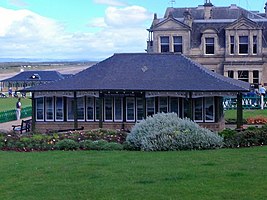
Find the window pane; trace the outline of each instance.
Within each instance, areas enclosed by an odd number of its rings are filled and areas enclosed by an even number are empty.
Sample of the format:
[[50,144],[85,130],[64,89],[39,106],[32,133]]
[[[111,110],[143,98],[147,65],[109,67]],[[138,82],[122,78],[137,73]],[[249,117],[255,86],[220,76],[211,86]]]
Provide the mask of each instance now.
[[194,120],[197,121],[203,121],[203,99],[201,98],[196,98],[194,101]]
[[239,53],[242,54],[247,54],[248,52],[248,36],[239,36]]
[[230,36],[230,54],[234,54],[234,36]]
[[206,97],[205,100],[205,120],[207,121],[214,122],[214,98],[212,97]]
[[255,70],[253,72],[253,83],[255,84],[259,84],[259,71]]
[[173,49],[174,47],[174,52],[178,52],[182,53],[182,37],[180,36],[174,36],[173,39],[174,45]]
[[151,116],[155,114],[155,99],[153,98],[147,98],[147,104],[146,102],[147,110],[147,116]]
[[206,40],[206,54],[214,54],[214,38],[206,38],[205,42]]
[[77,110],[78,108],[77,115],[77,119],[80,120],[84,120],[85,118],[84,114],[85,115],[84,101],[84,97],[80,97],[78,98],[77,99]]
[[112,113],[113,113],[112,107],[113,101],[112,102],[112,97],[106,97],[104,103],[105,101],[105,120],[108,120],[109,121],[113,119]]
[[141,120],[145,117],[143,115],[144,111],[143,104],[143,99],[141,98],[137,98],[137,120]]
[[54,108],[53,101],[53,97],[46,97],[46,105],[45,103],[46,107],[46,113],[45,111],[46,116],[46,120],[50,121],[53,120],[54,120]]
[[44,99],[42,96],[41,98],[37,98],[36,101],[36,119],[37,121],[42,120],[44,120]]
[[241,81],[249,82],[249,72],[246,70],[242,71],[238,71],[238,80],[243,80]]
[[68,98],[67,101],[67,105],[68,115],[67,116],[68,120],[74,120],[74,110],[73,112],[74,106],[74,98]]
[[189,99],[184,99],[183,104],[184,102],[183,113],[183,117],[186,118],[190,118],[190,115],[189,110],[190,112],[189,105]]
[[126,101],[126,111],[127,113],[126,118],[127,116],[126,120],[129,121],[134,121],[135,119],[135,99],[133,98],[127,98]]
[[100,110],[100,99],[99,98],[95,98],[95,119],[98,120],[99,120],[100,116],[99,114]]
[[233,78],[234,78],[234,71],[230,70],[229,72],[228,70],[228,77]]
[[169,48],[169,37],[165,36],[164,36],[160,37],[161,42],[160,40],[161,44],[161,52],[169,52],[170,51]]
[[56,97],[56,121],[63,121],[63,97]]
[[87,120],[93,121],[94,119],[94,97],[87,97],[87,104],[86,102],[87,108]]
[[166,97],[159,97],[159,112],[162,112],[167,113],[168,111],[168,98]]
[[257,36],[253,36],[253,54],[257,54]]
[[179,100],[178,102],[179,98],[174,97],[170,97],[170,112],[173,112],[179,114]]
[[122,121],[123,119],[122,120],[123,116],[122,117],[123,112],[122,114],[123,111],[122,106],[123,108],[123,98],[119,97],[115,97],[115,107],[114,109],[115,121]]

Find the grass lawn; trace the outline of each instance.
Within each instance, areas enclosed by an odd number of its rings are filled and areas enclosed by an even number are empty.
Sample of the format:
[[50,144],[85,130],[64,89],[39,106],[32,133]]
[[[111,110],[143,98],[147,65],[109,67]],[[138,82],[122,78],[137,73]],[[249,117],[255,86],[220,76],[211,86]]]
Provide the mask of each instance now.
[[[261,116],[267,117],[267,110],[256,109],[254,110],[243,110],[243,118],[246,119],[250,117]],[[225,113],[225,119],[236,119],[237,111],[235,110],[226,110]]]
[[[16,98],[0,98],[0,112],[11,110],[17,109],[16,108],[16,103],[18,99]],[[27,98],[21,98],[22,108],[25,107],[31,106],[31,99]]]
[[133,199],[142,200],[171,199],[176,200],[180,199],[184,200],[201,199],[206,200],[211,199],[222,200],[234,199],[238,200],[267,199],[267,146],[261,147],[237,149],[227,149],[204,151],[152,152],[130,152],[124,151],[120,152],[116,151],[103,152],[91,151],[57,151],[28,153],[6,152],[0,152],[0,199],[11,200],[42,200],[61,199],[66,200],[81,199],[90,199],[95,200],[102,199],[129,200]]

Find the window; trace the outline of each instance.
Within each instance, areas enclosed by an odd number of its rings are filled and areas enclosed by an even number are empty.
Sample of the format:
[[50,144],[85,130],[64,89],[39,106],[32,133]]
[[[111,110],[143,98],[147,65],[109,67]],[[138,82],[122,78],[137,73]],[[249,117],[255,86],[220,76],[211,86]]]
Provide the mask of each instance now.
[[248,54],[248,45],[249,47],[248,42],[248,36],[239,36],[239,53],[242,54]]
[[253,36],[253,54],[257,54],[257,36]]
[[175,97],[170,97],[170,101],[169,99],[170,103],[169,101],[170,112],[173,112],[179,114],[179,98]]
[[115,119],[113,120],[118,121],[123,121],[123,98],[119,97],[115,97],[114,100],[114,117]]
[[54,119],[54,106],[53,97],[46,97],[45,100],[45,110],[46,120],[49,121],[53,121]]
[[249,82],[249,72],[245,70],[246,71],[238,71],[238,80],[243,80],[241,81]]
[[113,101],[112,97],[106,97],[104,101],[104,106],[105,110],[104,115],[105,115],[104,117],[105,121],[112,121],[113,117],[113,113],[112,115],[113,112],[112,107]]
[[159,110],[160,114],[162,112],[167,113],[168,111],[168,98],[166,97],[159,97],[159,103],[158,101]]
[[87,109],[86,113],[87,111],[87,120],[89,121],[93,121],[94,119],[94,97],[87,97],[87,101],[86,103]]
[[234,45],[235,47],[234,42],[234,36],[230,36],[230,54],[234,54]]
[[68,121],[73,120],[74,120],[74,98],[68,98],[67,101],[67,119]]
[[95,118],[97,122],[100,118],[100,114],[99,116],[100,112],[100,99],[99,98],[95,98]]
[[253,72],[253,84],[259,84],[259,71],[255,70]]
[[135,99],[132,97],[128,97],[130,98],[126,98],[126,120],[129,121],[135,121]]
[[214,38],[205,38],[205,54],[214,54]]
[[84,97],[81,97],[77,98],[77,119],[80,120],[85,120],[85,108],[84,101]]
[[146,108],[147,110],[146,109],[147,115],[147,116],[151,116],[155,114],[155,101],[154,97],[150,98],[147,98],[146,104]]
[[63,109],[63,97],[57,97],[55,98],[56,104],[55,102],[56,106],[55,108],[56,116],[56,121],[63,121],[64,119],[63,112],[64,114]]
[[189,101],[189,99],[187,98],[183,100],[183,116],[181,117],[186,118],[190,118],[191,115],[190,114],[189,104],[190,106]]
[[205,100],[205,121],[208,122],[214,122],[215,120],[215,113],[214,98],[212,97],[206,97]]
[[36,98],[36,121],[43,121],[44,119],[44,98],[42,97],[38,98]]
[[194,121],[198,122],[202,122],[203,120],[203,98],[196,98],[194,101]]
[[228,73],[228,77],[233,78],[234,78],[234,71],[233,70],[229,70]]
[[178,52],[182,53],[183,51],[182,47],[183,49],[182,42],[182,36],[174,36],[173,39],[173,48],[174,52]]
[[144,116],[143,99],[141,98],[137,98],[136,102],[137,100],[136,106],[137,104],[137,110],[136,108],[137,112],[137,120],[139,121],[143,119],[144,118],[143,114]]
[[161,47],[161,52],[169,52],[170,51],[169,44],[169,37],[167,36],[162,36],[160,37]]

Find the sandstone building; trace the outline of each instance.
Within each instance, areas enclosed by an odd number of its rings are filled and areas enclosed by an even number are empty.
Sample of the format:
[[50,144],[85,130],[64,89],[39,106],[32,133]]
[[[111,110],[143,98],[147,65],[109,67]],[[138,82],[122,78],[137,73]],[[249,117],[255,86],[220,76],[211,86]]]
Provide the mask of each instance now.
[[228,77],[248,82],[257,86],[260,83],[267,85],[267,60],[266,56],[267,52],[267,2],[265,6],[265,13],[261,13],[257,11],[249,11],[234,4],[226,7],[217,7],[210,1],[206,0],[204,4],[197,7],[185,8],[175,8],[171,7],[167,9],[163,18],[158,18],[155,13],[151,27],[148,29],[149,35],[147,43],[147,53],[158,52],[174,52],[181,53],[211,70]]

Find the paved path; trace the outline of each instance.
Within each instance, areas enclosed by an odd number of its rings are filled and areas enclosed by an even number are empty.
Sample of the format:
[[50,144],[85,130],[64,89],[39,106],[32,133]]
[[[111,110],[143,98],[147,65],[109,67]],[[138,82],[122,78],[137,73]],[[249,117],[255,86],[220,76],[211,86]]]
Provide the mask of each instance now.
[[[19,120],[11,121],[3,123],[0,123],[0,132],[6,132],[11,131],[13,130],[12,125],[20,125],[22,120],[22,119]],[[30,117],[28,118],[24,118],[24,120],[32,118]]]

